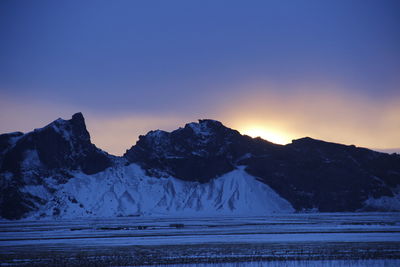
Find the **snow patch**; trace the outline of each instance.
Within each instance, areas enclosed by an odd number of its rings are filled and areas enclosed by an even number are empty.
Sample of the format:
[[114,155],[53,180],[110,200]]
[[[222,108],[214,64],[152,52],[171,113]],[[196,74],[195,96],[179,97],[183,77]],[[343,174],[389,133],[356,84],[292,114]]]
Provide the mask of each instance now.
[[52,196],[51,195],[46,188],[42,185],[26,185],[20,190],[23,192],[28,193],[39,198],[44,199],[48,199]]
[[150,131],[147,136],[148,137],[150,137],[153,143],[157,145],[159,145],[163,142],[162,141],[168,134],[167,132],[160,130],[156,130],[154,131]]
[[18,141],[20,139],[24,136],[23,134],[19,135],[19,132],[14,132],[9,134],[10,135],[16,135],[14,136],[9,138],[8,142],[10,146],[10,147],[14,147],[15,145]]
[[39,156],[36,150],[26,150],[24,154],[24,159],[21,164],[21,170],[23,171],[27,171],[32,170],[40,166],[41,164],[39,157]]
[[400,211],[400,187],[399,187],[394,191],[394,195],[393,197],[385,196],[379,198],[375,198],[371,197],[364,202],[365,208],[366,209],[371,208],[375,210],[396,211]]
[[240,161],[248,159],[253,157],[254,156],[250,153],[247,153],[245,154],[236,160],[236,162],[240,162]]
[[195,135],[202,136],[210,136],[212,133],[210,129],[207,124],[208,123],[193,123],[195,122],[187,124],[187,126],[188,126],[192,129],[195,134]]
[[58,119],[52,123],[51,126],[54,130],[62,136],[66,141],[71,142],[72,138],[71,135],[71,131],[69,128],[69,123],[66,121],[62,119]]

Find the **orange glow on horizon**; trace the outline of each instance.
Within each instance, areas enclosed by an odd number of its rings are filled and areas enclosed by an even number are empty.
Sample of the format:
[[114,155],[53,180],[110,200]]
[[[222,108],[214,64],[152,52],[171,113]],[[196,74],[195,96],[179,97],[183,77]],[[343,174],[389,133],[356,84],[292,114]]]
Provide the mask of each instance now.
[[[285,88],[281,89],[278,85],[256,84],[255,86],[249,85],[239,86],[236,94],[231,94],[225,103],[220,104],[219,117],[228,127],[239,130],[243,134],[255,137],[259,136],[268,141],[279,144],[287,144],[296,139],[308,137],[325,141],[375,149],[394,149],[399,152],[400,145],[398,137],[400,133],[400,97],[373,99],[358,93],[342,89],[338,86],[331,85],[319,86],[311,84],[307,86],[296,85],[297,90],[292,90],[290,94],[285,93]],[[324,86],[327,89],[316,89]]]
[[[37,100],[33,100],[28,103],[21,102],[20,97],[5,95],[0,93],[0,133],[19,131],[27,132],[39,127],[43,127],[58,117],[69,119],[76,111],[82,111],[93,143],[110,153],[116,155],[121,155],[128,149],[136,143],[139,135],[143,135],[152,130],[160,129],[168,131],[172,131],[190,122],[195,122],[199,119],[213,119],[221,121],[224,125],[252,137],[260,137],[268,141],[278,144],[287,144],[293,140],[308,136],[312,138],[348,145],[352,144],[373,149],[392,149],[400,152],[400,96],[389,99],[372,99],[359,94],[352,94],[339,89],[324,90],[306,89],[295,91],[289,94],[280,91],[278,86],[259,86],[262,90],[247,85],[245,95],[241,89],[227,96],[214,96],[217,101],[215,105],[198,112],[176,113],[160,112],[152,114],[131,112],[117,113],[100,113],[95,110],[74,106]],[[318,86],[308,86],[313,89]]]
[[249,136],[254,138],[256,137],[260,137],[263,139],[273,143],[278,144],[284,145],[290,143],[291,139],[285,134],[279,131],[274,129],[270,129],[262,126],[248,126],[241,130],[239,130],[241,133]]

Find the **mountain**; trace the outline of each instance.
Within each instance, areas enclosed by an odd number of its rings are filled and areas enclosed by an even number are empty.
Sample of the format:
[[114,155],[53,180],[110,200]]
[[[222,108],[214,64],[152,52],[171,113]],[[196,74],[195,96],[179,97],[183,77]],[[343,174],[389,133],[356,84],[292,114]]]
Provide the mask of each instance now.
[[92,174],[97,173],[111,166],[113,157],[98,148],[90,142],[90,136],[86,128],[82,113],[73,114],[72,120],[66,120],[58,119],[44,127],[25,134],[19,132],[15,133],[0,135],[0,162],[1,166],[0,171],[1,175],[0,186],[1,197],[0,198],[0,216],[6,218],[18,218],[44,204],[41,196],[35,196],[23,191],[26,186],[42,185],[44,178],[51,177],[56,183],[61,184],[66,182],[73,177],[72,172],[77,171],[87,174]]
[[121,157],[109,155],[92,144],[81,113],[77,113],[69,120],[59,119],[42,128],[25,134],[18,132],[0,135],[0,216],[9,219],[47,217],[118,216],[141,215],[187,215],[196,216],[226,214],[249,214],[264,215],[273,212],[312,211],[332,212],[339,211],[400,210],[400,155],[382,153],[362,148],[326,142],[309,138],[298,139],[287,145],[277,145],[259,138],[251,138],[225,126],[220,122],[212,120],[201,120],[197,123],[188,123],[183,127],[171,132],[156,130],[139,137],[138,142]]
[[370,198],[378,198],[384,196],[393,197],[397,194],[400,181],[400,156],[396,154],[391,155],[353,146],[347,146],[306,138],[295,140],[290,144],[284,146],[271,143],[258,138],[250,138],[224,126],[220,122],[209,120],[200,120],[199,123],[189,123],[184,127],[170,133],[159,131],[152,131],[145,136],[141,136],[137,144],[127,151],[124,156],[129,162],[136,163],[146,170],[148,175],[157,177],[172,176],[184,180],[206,183],[213,179],[242,165],[246,166],[245,171],[271,187],[280,195],[289,201],[296,210],[343,211],[350,211],[362,209],[374,209],[379,207],[365,207],[365,201]]
[[130,162],[137,163],[145,169],[148,175],[153,176],[160,177],[168,175],[184,180],[189,181],[207,182],[223,174],[233,170],[240,165],[240,161],[250,155],[263,155],[269,151],[279,147],[261,139],[253,139],[247,136],[243,136],[237,131],[227,128],[218,121],[208,120],[200,120],[199,123],[190,123],[181,128],[170,133],[158,130],[149,132],[147,135],[139,137],[139,141],[123,155]]

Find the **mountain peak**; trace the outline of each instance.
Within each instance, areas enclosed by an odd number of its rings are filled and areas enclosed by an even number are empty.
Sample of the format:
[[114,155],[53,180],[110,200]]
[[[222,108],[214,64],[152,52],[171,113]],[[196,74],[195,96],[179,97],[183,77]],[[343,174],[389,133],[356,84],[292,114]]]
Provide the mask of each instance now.
[[204,127],[222,127],[226,128],[221,122],[216,120],[210,119],[200,119],[199,118],[198,123],[194,123],[197,124],[202,125]]
[[71,120],[75,121],[84,122],[84,118],[82,113],[80,112],[78,112],[72,115],[72,119]]
[[60,118],[54,121],[42,128],[36,129],[33,131],[38,135],[44,135],[48,136],[49,134],[52,136],[56,135],[60,136],[69,143],[73,141],[77,141],[79,140],[85,142],[90,142],[90,135],[86,128],[86,126],[83,115],[79,112],[74,114],[71,119],[67,120]]
[[[3,185],[0,189],[0,194],[7,194],[8,197],[4,200],[0,200],[0,216],[7,218],[18,218],[30,211],[37,209],[37,205],[42,205],[44,200],[45,195],[36,196],[24,191],[24,186],[39,185],[45,180],[49,178],[53,179],[57,183],[62,184],[68,181],[72,177],[72,173],[80,171],[88,175],[100,172],[112,165],[111,156],[97,148],[90,140],[90,136],[86,128],[82,113],[75,113],[70,120],[65,120],[60,118],[52,122],[46,126],[25,134],[19,133],[11,134],[0,137],[0,183]],[[7,180],[1,180],[5,179],[3,173],[7,174]],[[43,192],[52,193],[45,190]]]
[[[60,168],[73,170],[80,169],[87,173],[94,173],[102,170],[111,164],[107,154],[96,147],[91,143],[89,133],[86,128],[85,122],[82,113],[75,113],[70,120],[65,120],[60,118],[41,128],[36,129],[23,135],[19,136],[19,141],[15,143],[13,148],[9,148],[10,152],[5,159],[5,163],[9,163],[7,167],[3,164],[2,168],[7,168],[17,173],[20,168],[17,163],[23,161],[27,153],[36,153],[41,164],[50,169],[56,169]],[[96,164],[97,159],[100,163]]]
[[158,176],[173,176],[185,180],[206,182],[222,174],[235,169],[235,161],[246,153],[245,149],[248,145],[248,138],[243,136],[237,131],[224,126],[221,122],[214,120],[206,119],[202,119],[197,122],[193,122],[186,124],[184,128],[180,128],[170,133],[158,130],[149,132],[147,135],[140,137],[138,142],[123,155],[130,162],[137,163],[146,170],[149,175]]
[[86,126],[84,117],[82,113],[80,112],[73,114],[72,118],[69,121],[69,122],[77,127],[86,129]]
[[229,128],[224,125],[219,121],[210,119],[199,119],[198,122],[192,122],[185,125],[184,130],[189,130],[194,133],[195,136],[203,138],[210,136],[219,136],[221,137],[226,135],[235,134],[239,134],[239,132],[235,130]]
[[224,126],[220,121],[209,119],[199,119],[198,122],[199,124],[211,126]]

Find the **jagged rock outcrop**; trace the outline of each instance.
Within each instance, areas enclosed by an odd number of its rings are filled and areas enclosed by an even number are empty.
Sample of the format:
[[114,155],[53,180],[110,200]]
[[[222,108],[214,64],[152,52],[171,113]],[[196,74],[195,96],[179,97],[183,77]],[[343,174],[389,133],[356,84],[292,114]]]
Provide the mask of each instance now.
[[0,183],[1,194],[0,201],[0,216],[7,218],[17,218],[26,213],[37,208],[37,205],[43,204],[42,199],[38,196],[32,196],[20,190],[25,186],[41,184],[43,179],[50,176],[59,183],[65,183],[68,179],[72,177],[71,171],[81,171],[87,174],[93,174],[99,172],[112,165],[112,157],[105,152],[97,148],[90,140],[90,136],[86,128],[82,113],[75,113],[70,120],[58,119],[44,127],[25,134],[19,132],[15,133],[0,135],[1,158],[0,159],[1,166],[0,171],[1,182]]
[[181,128],[170,133],[159,130],[150,132],[144,136],[140,136],[138,142],[123,155],[130,162],[134,162],[140,165],[147,171],[148,175],[159,177],[168,176],[173,176],[183,180],[192,181],[197,181],[205,183],[227,172],[234,170],[241,160],[251,154],[256,155],[261,155],[277,148],[278,146],[261,139],[255,139],[241,135],[238,131],[227,128],[220,122],[212,120],[199,120],[199,123],[190,123]]

